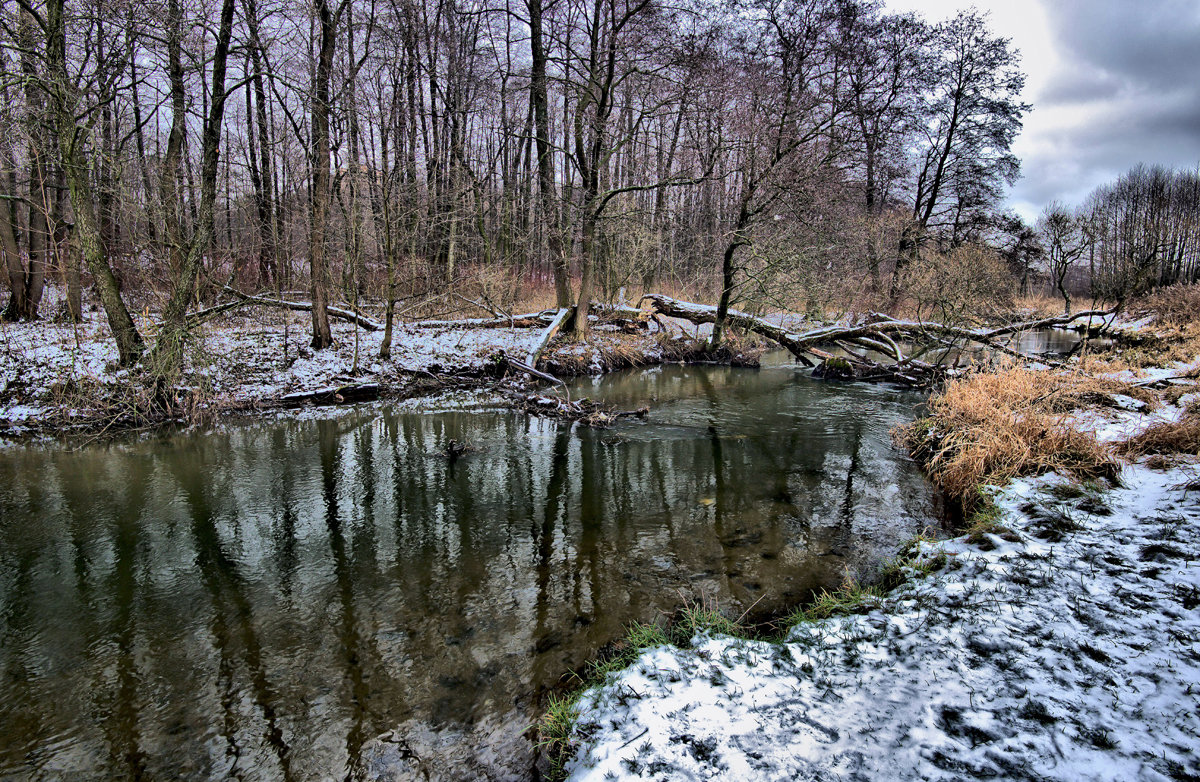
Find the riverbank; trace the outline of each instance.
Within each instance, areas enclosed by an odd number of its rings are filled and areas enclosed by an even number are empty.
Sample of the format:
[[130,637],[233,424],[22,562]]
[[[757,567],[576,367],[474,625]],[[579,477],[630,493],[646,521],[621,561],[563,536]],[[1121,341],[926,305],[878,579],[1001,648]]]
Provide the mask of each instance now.
[[[188,352],[179,420],[208,422],[223,414],[383,397],[404,398],[451,388],[480,388],[496,385],[505,368],[496,361],[500,355],[522,360],[538,345],[543,329],[524,327],[479,328],[448,322],[443,326],[396,324],[389,359],[378,358],[383,331],[368,331],[342,321],[332,321],[336,346],[319,352],[310,349],[307,313],[248,308],[197,329]],[[138,415],[143,396],[149,393],[127,369],[118,368],[116,349],[101,313],[89,312],[81,323],[0,323],[0,435],[13,436],[124,429],[171,422]],[[654,324],[639,331],[597,322],[586,344],[559,338],[543,355],[543,365],[563,377],[686,358],[699,348],[682,330],[662,334]],[[506,385],[517,390],[528,387],[527,377],[510,377]]]
[[[903,438],[942,486],[975,514],[966,535],[944,543],[919,542],[920,558],[903,563],[912,579],[884,596],[849,582],[836,616],[800,621],[779,644],[701,633],[685,648],[658,645],[574,701],[564,772],[571,779],[961,779],[965,778],[1192,779],[1200,776],[1196,750],[1200,743],[1200,614],[1200,472],[1195,344],[1183,338],[1196,328],[1149,321],[1138,323],[1121,345],[1054,372],[975,375],[933,403],[933,415]],[[979,491],[988,479],[1009,485]]]
[[1122,476],[1127,488],[1084,492],[1053,478],[1017,481],[998,496],[999,520],[1008,530],[973,543],[961,539],[926,548],[926,556],[945,556],[946,566],[867,606],[869,612],[799,625],[779,645],[717,636],[696,639],[691,650],[660,647],[646,652],[632,666],[583,698],[574,734],[579,752],[566,769],[572,779],[966,779],[1191,779],[1200,773],[1196,752],[1200,736],[1200,614],[1200,550],[1197,470],[1194,465],[1158,473],[1143,466],[1127,466]]

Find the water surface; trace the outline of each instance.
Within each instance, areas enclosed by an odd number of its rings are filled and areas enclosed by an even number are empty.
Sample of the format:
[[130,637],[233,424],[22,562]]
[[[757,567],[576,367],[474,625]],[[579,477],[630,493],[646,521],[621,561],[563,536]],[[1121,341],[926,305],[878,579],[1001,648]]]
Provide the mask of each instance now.
[[[0,775],[10,778],[296,779],[357,778],[528,778],[533,750],[522,732],[536,713],[539,696],[635,620],[659,620],[687,600],[702,599],[731,613],[778,611],[854,571],[865,571],[939,516],[937,500],[912,463],[891,445],[888,428],[912,418],[921,397],[883,387],[819,382],[786,364],[752,371],[717,367],[666,367],[582,381],[571,391],[623,407],[651,406],[650,418],[596,431],[490,408],[483,402],[448,398],[432,406],[375,406],[221,426],[218,430],[72,449],[29,445],[0,449]],[[457,462],[443,455],[451,438],[471,447]]]

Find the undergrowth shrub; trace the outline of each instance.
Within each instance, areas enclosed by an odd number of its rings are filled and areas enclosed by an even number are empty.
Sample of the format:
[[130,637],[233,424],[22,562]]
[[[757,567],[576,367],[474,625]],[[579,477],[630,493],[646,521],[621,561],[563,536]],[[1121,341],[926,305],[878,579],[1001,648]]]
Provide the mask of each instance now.
[[943,253],[932,250],[924,251],[902,271],[900,283],[915,310],[914,317],[955,324],[975,322],[1001,311],[1011,310],[1013,280],[1004,263],[994,251],[980,245],[965,244]]

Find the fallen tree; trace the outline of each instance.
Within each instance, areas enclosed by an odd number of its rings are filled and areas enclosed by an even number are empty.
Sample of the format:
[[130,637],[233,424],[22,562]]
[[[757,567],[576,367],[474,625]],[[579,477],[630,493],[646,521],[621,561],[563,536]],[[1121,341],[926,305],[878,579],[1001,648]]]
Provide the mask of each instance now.
[[[311,311],[313,307],[311,302],[293,301],[250,295],[239,291],[229,286],[224,286],[223,291],[233,296],[235,300],[190,313],[187,318],[190,325],[196,325],[218,314],[243,306],[252,305],[265,306],[298,311]],[[368,331],[384,330],[383,324],[349,310],[334,306],[327,306],[329,317],[355,323]]]
[[531,328],[548,325],[555,318],[556,310],[490,318],[472,318],[449,320],[433,320],[415,321],[403,325],[407,328],[414,329],[456,329],[479,328]]
[[[887,380],[915,386],[927,385],[940,379],[948,368],[941,362],[923,362],[917,356],[932,343],[947,347],[947,355],[969,343],[1028,361],[1043,361],[1041,357],[1028,355],[1005,344],[1000,338],[1021,332],[1064,326],[1085,318],[1107,317],[1114,314],[1113,310],[1092,310],[1071,315],[1020,322],[991,328],[970,328],[925,321],[898,320],[875,312],[860,323],[823,325],[804,331],[793,330],[782,321],[778,323],[742,312],[730,311],[725,322],[729,326],[765,337],[787,349],[803,363],[812,367],[814,358],[820,362],[814,373],[825,377],[864,380]],[[642,298],[653,314],[682,319],[698,324],[716,323],[717,307],[678,300],[661,294],[647,294]],[[924,347],[907,356],[900,346],[902,342]],[[827,351],[830,347],[840,349],[843,355],[836,356]],[[875,353],[885,361],[871,358]]]

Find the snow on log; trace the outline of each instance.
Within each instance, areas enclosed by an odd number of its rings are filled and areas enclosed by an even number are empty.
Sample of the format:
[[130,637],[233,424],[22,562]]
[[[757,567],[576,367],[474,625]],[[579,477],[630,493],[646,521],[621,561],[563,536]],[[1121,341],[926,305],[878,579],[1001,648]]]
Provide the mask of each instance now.
[[526,363],[513,359],[510,357],[505,357],[506,364],[518,370],[522,371],[538,379],[548,382],[552,384],[561,386],[566,385],[564,381],[547,373],[541,371]]
[[573,308],[562,308],[542,333],[537,343],[527,356],[524,363],[531,367],[535,367],[541,354],[549,343],[559,331],[573,311]]

